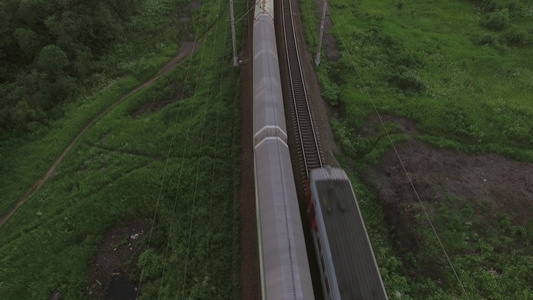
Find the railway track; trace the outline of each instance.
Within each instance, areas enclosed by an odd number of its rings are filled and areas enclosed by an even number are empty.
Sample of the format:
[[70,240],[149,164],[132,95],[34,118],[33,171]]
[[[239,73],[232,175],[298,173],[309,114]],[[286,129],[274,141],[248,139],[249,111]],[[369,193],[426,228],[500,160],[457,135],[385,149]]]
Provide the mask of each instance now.
[[285,60],[288,82],[289,109],[292,117],[292,123],[296,137],[300,170],[304,178],[308,177],[312,169],[323,167],[323,160],[319,141],[312,115],[311,109],[303,75],[301,60],[295,33],[292,4],[291,0],[283,0],[280,8],[281,12],[281,27],[283,38]]

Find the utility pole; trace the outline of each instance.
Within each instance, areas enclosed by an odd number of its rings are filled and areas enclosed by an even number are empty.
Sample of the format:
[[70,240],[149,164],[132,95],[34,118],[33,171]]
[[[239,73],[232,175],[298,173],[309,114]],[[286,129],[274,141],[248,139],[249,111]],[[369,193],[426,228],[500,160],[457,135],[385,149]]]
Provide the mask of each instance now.
[[326,13],[327,7],[327,0],[324,0],[323,3],[323,8],[321,22],[320,28],[319,41],[317,53],[315,60],[316,67],[317,66],[319,66],[320,62],[321,49],[323,36],[325,20]]
[[236,47],[236,43],[235,24],[234,15],[233,0],[230,0],[230,5],[231,25],[232,36],[233,52],[233,63],[234,67],[235,67],[239,66]]

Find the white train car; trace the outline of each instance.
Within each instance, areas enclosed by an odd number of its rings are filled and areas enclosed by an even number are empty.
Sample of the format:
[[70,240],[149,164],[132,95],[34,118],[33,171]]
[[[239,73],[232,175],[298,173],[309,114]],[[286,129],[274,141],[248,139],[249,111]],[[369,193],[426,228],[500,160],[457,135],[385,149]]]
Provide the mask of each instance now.
[[313,290],[298,202],[288,146],[283,102],[274,25],[274,0],[262,0],[256,5],[254,18],[253,41],[253,115],[255,186],[261,280],[262,299],[314,299]]

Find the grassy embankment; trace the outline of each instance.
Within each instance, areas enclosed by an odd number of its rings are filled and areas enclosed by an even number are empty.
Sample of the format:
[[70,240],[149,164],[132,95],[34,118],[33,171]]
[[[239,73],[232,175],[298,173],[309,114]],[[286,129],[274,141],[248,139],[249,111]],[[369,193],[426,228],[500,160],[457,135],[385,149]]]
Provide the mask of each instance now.
[[[336,26],[332,29],[343,57],[337,62],[323,63],[318,69],[324,96],[338,113],[331,122],[345,156],[342,160],[345,168],[351,171],[389,296],[393,299],[447,299],[464,297],[453,274],[444,261],[436,264],[440,266],[432,278],[417,273],[415,264],[443,256],[434,237],[427,226],[419,226],[423,253],[398,254],[395,249],[396,241],[390,239],[379,200],[356,176],[359,171],[375,164],[384,153],[390,150],[390,143],[382,130],[370,138],[358,135],[369,116],[375,115],[372,102],[380,113],[407,118],[416,122],[421,134],[415,137],[438,148],[446,148],[469,154],[496,153],[511,159],[533,162],[533,107],[531,103],[533,70],[533,7],[530,1],[509,0],[447,1],[347,1],[330,0],[331,14]],[[509,217],[474,202],[468,203],[450,196],[447,202],[435,204],[435,224],[442,237],[470,297],[490,299],[531,299],[533,292],[531,276],[532,257],[531,246],[532,225],[519,225],[509,222]],[[314,1],[301,1],[309,48],[316,49],[317,39],[316,26],[319,22]],[[393,122],[387,122],[387,127],[393,141],[398,144],[408,139]]]
[[[207,0],[200,9],[193,11],[189,29],[198,39],[206,34],[206,42],[195,56],[155,83],[130,97],[106,115],[86,133],[68,154],[53,176],[34,197],[28,200],[0,230],[0,296],[5,299],[27,299],[48,298],[55,290],[65,299],[85,298],[87,264],[100,246],[105,231],[124,220],[139,219],[149,222],[156,213],[156,225],[148,248],[142,256],[143,278],[143,299],[153,299],[158,294],[165,298],[178,294],[195,298],[230,297],[232,286],[231,274],[232,226],[233,179],[239,143],[239,112],[236,102],[237,74],[231,65],[231,51],[227,5]],[[11,140],[0,148],[3,162],[1,180],[2,199],[0,212],[4,214],[24,193],[31,183],[46,171],[64,148],[88,122],[123,94],[144,82],[176,52],[176,10],[182,10],[188,4],[171,1],[152,1],[134,21],[136,28],[129,43],[117,46],[117,52],[109,56],[109,62],[128,53],[118,65],[123,69],[119,78],[103,78],[101,91],[67,107],[65,117],[52,124],[48,130],[22,140]],[[173,99],[178,100],[161,110],[132,118],[131,114],[140,108]],[[240,3],[235,11],[244,11],[244,3]]]

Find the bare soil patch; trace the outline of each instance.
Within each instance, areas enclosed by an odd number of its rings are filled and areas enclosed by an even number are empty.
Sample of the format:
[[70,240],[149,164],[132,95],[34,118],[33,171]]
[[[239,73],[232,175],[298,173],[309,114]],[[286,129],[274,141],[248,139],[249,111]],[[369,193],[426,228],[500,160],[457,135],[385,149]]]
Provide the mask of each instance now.
[[391,115],[384,114],[380,114],[380,119],[376,114],[372,114],[365,120],[365,124],[360,133],[361,137],[365,138],[373,136],[378,133],[382,126],[380,121],[386,122],[390,122],[394,123],[398,126],[402,133],[410,135],[419,135],[423,133],[417,129],[416,122],[403,118]]
[[[436,149],[411,137],[406,143],[395,145],[399,155],[428,213],[433,216],[437,203],[449,196],[465,201],[472,201],[485,207],[490,207],[494,214],[506,214],[515,225],[523,225],[531,222],[533,218],[533,163],[527,163],[510,160],[495,154],[470,155],[446,149]],[[390,228],[395,228],[394,234],[401,237],[400,242],[403,248],[416,252],[420,249],[420,241],[413,227],[416,223],[415,216],[423,213],[415,194],[395,152],[391,150],[383,156],[377,164],[362,172],[362,176],[375,190],[383,206],[386,221]],[[397,117],[387,116],[386,119],[393,121],[406,133],[419,131],[411,126],[414,122]],[[367,128],[362,131],[374,131]],[[372,128],[372,120],[368,128]]]
[[[87,297],[90,299],[120,299],[115,295],[123,295],[122,299],[136,299],[127,296],[136,293],[137,284],[134,279],[139,272],[137,265],[138,258],[142,251],[142,248],[139,242],[150,229],[150,224],[138,220],[124,222],[109,230],[105,235],[101,247],[91,261],[87,270],[88,285],[87,288]],[[123,287],[123,290],[117,290],[117,287]]]
[[[486,154],[474,156],[455,152],[445,149],[435,149],[428,145],[411,138],[409,141],[396,147],[413,182],[423,202],[428,203],[444,200],[447,195],[468,201],[479,201],[491,206],[496,210],[510,215],[516,224],[525,224],[531,221],[533,216],[533,164],[513,161],[494,154]],[[377,164],[363,173],[369,176],[377,187],[378,195],[385,205],[392,203],[399,203],[406,206],[418,203],[409,182],[394,151],[389,151]]]
[[169,105],[182,100],[186,97],[182,91],[178,83],[174,82],[169,85],[173,90],[172,96],[168,99],[164,100],[160,100],[156,102],[146,102],[142,105],[130,113],[129,116],[131,118],[135,118],[149,114],[160,110]]

